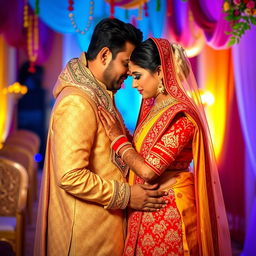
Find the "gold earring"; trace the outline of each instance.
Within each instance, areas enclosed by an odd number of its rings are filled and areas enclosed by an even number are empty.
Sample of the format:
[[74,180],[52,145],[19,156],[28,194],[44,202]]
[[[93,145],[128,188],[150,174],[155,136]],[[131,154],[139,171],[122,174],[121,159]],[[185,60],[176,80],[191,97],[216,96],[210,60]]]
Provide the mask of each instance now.
[[158,85],[157,92],[159,94],[165,94],[166,91],[163,83],[161,79]]

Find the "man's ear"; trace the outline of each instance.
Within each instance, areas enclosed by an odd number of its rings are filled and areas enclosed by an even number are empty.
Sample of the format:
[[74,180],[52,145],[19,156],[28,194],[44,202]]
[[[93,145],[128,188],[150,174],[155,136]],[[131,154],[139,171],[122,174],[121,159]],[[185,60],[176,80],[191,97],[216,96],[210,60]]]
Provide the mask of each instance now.
[[112,59],[112,54],[109,48],[107,47],[103,47],[98,54],[99,59],[103,65],[107,65]]

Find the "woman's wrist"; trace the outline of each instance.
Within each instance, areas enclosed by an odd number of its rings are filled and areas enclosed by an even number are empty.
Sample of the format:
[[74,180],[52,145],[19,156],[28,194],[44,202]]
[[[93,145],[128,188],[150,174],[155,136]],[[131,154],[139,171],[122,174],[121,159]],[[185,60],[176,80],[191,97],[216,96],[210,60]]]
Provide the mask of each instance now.
[[131,141],[130,143],[125,135],[121,135],[119,136],[118,136],[113,140],[111,144],[111,148],[118,154],[119,154],[119,152],[122,148],[126,146],[130,146],[131,148]]

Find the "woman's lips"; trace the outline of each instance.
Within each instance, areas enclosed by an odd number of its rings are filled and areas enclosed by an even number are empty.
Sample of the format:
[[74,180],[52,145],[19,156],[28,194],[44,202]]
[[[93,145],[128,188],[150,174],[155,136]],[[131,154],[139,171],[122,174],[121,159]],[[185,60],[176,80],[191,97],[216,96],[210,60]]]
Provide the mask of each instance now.
[[143,92],[143,90],[138,90],[138,91],[141,95]]

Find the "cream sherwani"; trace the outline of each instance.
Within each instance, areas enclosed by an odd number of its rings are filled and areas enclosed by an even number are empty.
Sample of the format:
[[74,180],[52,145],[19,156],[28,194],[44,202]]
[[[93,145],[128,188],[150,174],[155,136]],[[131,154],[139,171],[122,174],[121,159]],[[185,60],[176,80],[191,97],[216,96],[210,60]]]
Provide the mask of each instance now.
[[123,210],[129,201],[130,190],[122,172],[111,160],[110,142],[99,119],[97,111],[97,102],[109,109],[113,108],[112,95],[107,91],[105,86],[97,82],[90,82],[94,79],[86,66],[85,53],[80,58],[71,60],[60,76],[54,89],[55,103],[50,120],[44,169],[41,190],[37,224],[35,247],[35,256],[45,255],[56,256],[74,255],[79,256],[108,256],[122,255],[125,237],[125,222]]

